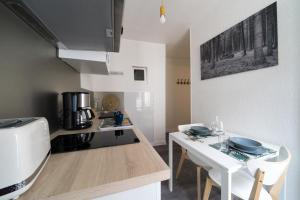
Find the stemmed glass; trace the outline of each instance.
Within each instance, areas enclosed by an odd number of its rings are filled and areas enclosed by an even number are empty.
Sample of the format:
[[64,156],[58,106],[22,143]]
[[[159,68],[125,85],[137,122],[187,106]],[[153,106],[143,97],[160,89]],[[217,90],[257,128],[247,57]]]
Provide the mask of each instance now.
[[223,127],[223,123],[217,120],[217,121],[212,122],[211,125],[211,129],[215,135],[216,134],[218,137],[218,142],[220,145],[220,150],[224,150],[228,149],[228,144],[229,136],[227,135],[226,134]]
[[214,134],[217,132],[218,128],[217,124],[214,120],[212,123],[211,121],[210,128]]

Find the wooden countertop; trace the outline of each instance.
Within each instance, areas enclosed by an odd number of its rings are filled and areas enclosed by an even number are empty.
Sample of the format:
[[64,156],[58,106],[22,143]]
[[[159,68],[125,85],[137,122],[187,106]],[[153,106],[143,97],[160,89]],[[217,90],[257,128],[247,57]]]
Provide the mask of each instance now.
[[[110,194],[124,191],[141,186],[156,182],[159,182],[170,178],[170,169],[153,148],[142,133],[135,126],[134,130],[137,136],[140,140],[140,143],[111,147],[57,154],[51,155],[45,167],[34,184],[27,192],[20,196],[19,200],[88,200]],[[81,131],[71,131],[59,130],[51,135],[52,139],[59,135],[77,133]],[[95,119],[92,127],[83,131],[87,132],[97,131],[101,120]]]

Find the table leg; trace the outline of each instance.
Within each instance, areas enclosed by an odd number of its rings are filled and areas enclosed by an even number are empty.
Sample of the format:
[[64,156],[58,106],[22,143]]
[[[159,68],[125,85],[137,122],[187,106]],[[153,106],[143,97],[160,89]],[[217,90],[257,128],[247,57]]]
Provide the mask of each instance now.
[[169,189],[171,193],[173,190],[173,141],[169,136],[169,162],[170,174],[169,185]]
[[231,195],[232,179],[232,174],[227,171],[223,172],[222,172],[221,189],[221,200],[231,200]]

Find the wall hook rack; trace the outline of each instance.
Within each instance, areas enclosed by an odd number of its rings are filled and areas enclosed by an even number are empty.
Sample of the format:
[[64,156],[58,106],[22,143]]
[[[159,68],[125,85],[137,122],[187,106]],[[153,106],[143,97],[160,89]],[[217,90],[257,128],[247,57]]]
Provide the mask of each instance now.
[[190,85],[191,83],[190,78],[177,78],[176,84],[181,85]]

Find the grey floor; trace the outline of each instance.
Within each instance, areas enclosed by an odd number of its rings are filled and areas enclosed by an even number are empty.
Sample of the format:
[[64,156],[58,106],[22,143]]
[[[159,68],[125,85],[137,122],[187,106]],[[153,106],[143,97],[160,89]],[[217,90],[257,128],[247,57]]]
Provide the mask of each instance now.
[[[168,181],[164,181],[161,186],[162,196],[162,200],[196,200],[197,196],[196,189],[196,166],[190,160],[186,160],[183,165],[181,173],[177,180],[174,179],[174,185],[173,192],[170,192],[168,186]],[[181,153],[181,149],[179,145],[174,144],[173,161],[174,170],[173,177],[175,177],[175,175]],[[162,146],[156,146],[155,148],[156,150],[166,163],[168,163],[168,148],[167,144]],[[220,189],[213,187],[210,196],[210,200],[220,200]],[[201,184],[201,190],[203,194],[204,184],[205,186],[205,180],[207,176],[207,172],[203,169],[201,176],[202,177]]]

